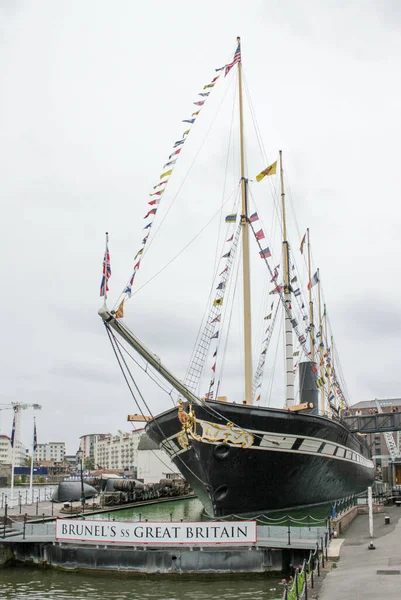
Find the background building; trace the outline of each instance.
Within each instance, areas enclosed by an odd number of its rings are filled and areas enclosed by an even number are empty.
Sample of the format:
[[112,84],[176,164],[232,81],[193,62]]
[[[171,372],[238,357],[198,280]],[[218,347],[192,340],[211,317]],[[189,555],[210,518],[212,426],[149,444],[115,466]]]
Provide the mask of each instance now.
[[[4,464],[11,465],[13,460],[13,450],[11,447],[11,443],[10,438],[6,435],[0,434],[0,464]],[[15,455],[14,458],[14,466],[25,466],[26,452],[25,447],[16,439],[14,450]]]
[[6,464],[11,465],[12,459],[10,440],[10,438],[6,435],[0,435],[0,464]]
[[138,447],[137,464],[137,478],[144,481],[144,483],[150,483],[160,481],[160,479],[166,479],[182,477],[177,468],[172,462],[167,454],[162,450],[145,434],[141,436]]
[[[381,433],[377,434],[366,434],[366,441],[370,450],[372,457],[375,462],[378,474],[381,474],[385,483],[392,483],[391,478],[391,474],[389,468],[389,463],[391,459],[389,453],[384,434]],[[362,415],[378,411],[375,399],[374,400],[362,401],[350,407],[353,415],[355,415],[356,411],[360,411]],[[401,398],[386,398],[384,399],[378,399],[383,413],[390,412],[397,410],[401,413]],[[395,444],[399,447],[401,432],[392,433]]]
[[83,460],[89,458],[94,459],[96,464],[95,453],[95,445],[97,441],[102,439],[106,436],[111,434],[87,434],[80,437],[79,449],[83,451]]
[[[130,472],[135,478],[142,479],[145,483],[156,482],[163,478],[180,477],[177,469],[166,454],[153,444],[145,433],[144,429],[138,429],[130,432],[119,431],[116,435],[108,434],[96,435],[93,445],[94,461],[95,469],[119,472]],[[87,438],[91,436],[83,436],[79,439]]]
[[38,444],[35,453],[35,461],[39,463],[45,461],[56,463],[60,463],[64,461],[65,453],[65,442],[51,442],[45,443]]

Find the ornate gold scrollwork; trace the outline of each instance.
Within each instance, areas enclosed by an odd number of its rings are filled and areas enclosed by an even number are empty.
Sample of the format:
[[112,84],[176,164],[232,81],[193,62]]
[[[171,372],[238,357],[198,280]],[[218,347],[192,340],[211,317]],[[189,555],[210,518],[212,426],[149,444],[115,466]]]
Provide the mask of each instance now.
[[248,432],[235,427],[233,423],[229,422],[225,425],[216,424],[204,421],[198,421],[202,429],[202,435],[196,434],[196,416],[190,403],[188,413],[184,409],[183,402],[180,398],[178,401],[178,417],[182,425],[182,433],[176,438],[182,448],[187,449],[189,446],[189,437],[198,441],[211,442],[216,442],[221,441],[245,448],[252,446],[255,438]]
[[199,421],[203,431],[201,438],[203,441],[214,442],[221,441],[246,448],[252,446],[255,438],[248,432],[235,427],[233,423],[229,422],[225,425],[222,425],[214,423]]
[[182,430],[181,434],[177,437],[177,441],[183,449],[188,449],[189,445],[189,438],[191,437],[194,439],[200,439],[200,436],[197,435],[195,430],[196,424],[196,417],[192,408],[192,404],[189,405],[189,412],[184,411],[183,400],[178,398],[178,417],[182,425]]

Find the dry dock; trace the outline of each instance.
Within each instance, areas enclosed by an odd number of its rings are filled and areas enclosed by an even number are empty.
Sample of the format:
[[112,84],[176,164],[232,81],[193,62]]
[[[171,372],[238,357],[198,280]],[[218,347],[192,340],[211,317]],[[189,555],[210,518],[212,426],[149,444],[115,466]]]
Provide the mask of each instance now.
[[[140,513],[131,521],[119,521],[118,514],[106,509],[102,512],[110,513],[98,526],[99,531],[112,531],[121,529],[122,538],[89,539],[74,531],[75,538],[56,536],[56,524],[53,517],[67,518],[65,528],[72,528],[78,516],[73,512],[79,503],[74,506],[71,514],[58,514],[60,506],[56,507],[42,503],[39,508],[31,507],[31,519],[23,519],[22,515],[10,514],[7,529],[0,530],[0,544],[3,554],[3,563],[11,558],[15,561],[68,570],[95,570],[121,572],[136,574],[180,574],[213,573],[220,574],[281,573],[291,563],[300,563],[311,550],[328,542],[327,522],[315,527],[297,526],[289,520],[286,526],[258,524],[251,520],[249,527],[255,527],[255,533],[245,544],[240,540],[222,540],[211,543],[202,539],[194,543],[192,532],[209,526],[210,531],[226,526],[230,529],[234,522],[196,522],[191,530],[191,540],[174,543],[167,538],[162,541],[155,539],[143,543],[136,538],[125,541],[129,528],[136,532],[153,524],[156,530],[170,528],[177,530],[192,525],[185,520],[160,522],[140,520]],[[85,521],[79,520],[79,528],[96,531],[91,525],[98,511],[89,506],[85,516]],[[241,527],[247,522],[240,520]]]

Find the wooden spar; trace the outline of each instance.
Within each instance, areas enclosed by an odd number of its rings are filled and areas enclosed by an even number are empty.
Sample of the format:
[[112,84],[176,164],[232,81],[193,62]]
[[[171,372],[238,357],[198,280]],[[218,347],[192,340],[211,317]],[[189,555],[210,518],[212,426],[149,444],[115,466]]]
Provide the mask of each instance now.
[[308,267],[309,289],[309,310],[310,332],[309,331],[311,359],[313,363],[315,361],[314,334],[314,324],[312,292],[311,279],[311,262],[310,241],[310,237],[309,228],[307,228],[307,234],[308,256]]
[[[244,402],[247,404],[252,404],[252,361],[251,308],[249,244],[249,231],[247,201],[247,194],[245,174],[244,140],[243,131],[243,113],[242,90],[242,65],[240,60],[238,66],[239,96],[240,143],[240,156],[242,209],[241,214],[242,236],[243,274],[243,291],[244,313],[244,359],[245,363],[244,367],[245,377],[245,393]],[[237,41],[240,47],[240,39],[238,36]]]
[[107,308],[103,306],[98,313],[106,324],[114,329],[133,348],[165,379],[186,399],[191,403],[201,404],[201,400],[181,381],[172,374],[162,363],[159,357],[150,351],[129,329],[121,320],[117,320],[114,315],[109,312]]
[[294,405],[294,378],[293,355],[293,347],[292,326],[291,322],[292,318],[291,299],[289,256],[289,250],[287,236],[285,198],[282,158],[282,150],[279,151],[280,165],[281,199],[282,203],[282,218],[283,240],[284,279],[285,322],[285,353],[286,375],[286,407]]
[[[321,291],[320,276],[319,269],[317,269],[318,283],[318,306],[319,324],[320,340],[319,347],[320,369],[320,378],[324,378],[324,371],[325,371],[323,363],[323,354],[324,354],[322,345],[323,337],[322,317],[321,310]],[[325,395],[325,386],[321,384],[320,389],[320,407],[323,414],[326,410]]]

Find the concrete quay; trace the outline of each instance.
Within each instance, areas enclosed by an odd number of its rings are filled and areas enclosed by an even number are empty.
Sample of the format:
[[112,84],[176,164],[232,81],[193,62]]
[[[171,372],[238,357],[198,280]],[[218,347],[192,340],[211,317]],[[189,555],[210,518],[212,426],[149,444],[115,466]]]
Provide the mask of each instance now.
[[[384,507],[384,512],[374,515],[373,537],[372,542],[376,549],[368,549],[371,541],[369,534],[369,522],[368,515],[358,515],[341,538],[333,539],[329,547],[329,561],[336,561],[331,563],[331,570],[327,572],[321,586],[316,595],[312,596],[321,600],[348,600],[361,597],[365,600],[399,600],[401,593],[401,507],[390,505]],[[390,517],[390,524],[385,525],[385,517]]]

